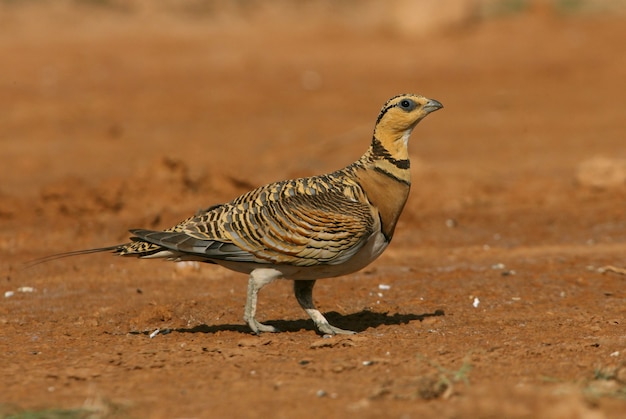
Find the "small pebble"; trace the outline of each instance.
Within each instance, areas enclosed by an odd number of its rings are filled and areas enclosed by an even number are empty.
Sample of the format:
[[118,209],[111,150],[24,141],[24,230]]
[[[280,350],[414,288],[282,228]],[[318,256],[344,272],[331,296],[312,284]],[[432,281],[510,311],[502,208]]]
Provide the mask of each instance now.
[[458,226],[458,222],[454,219],[447,219],[445,223],[445,225],[449,228],[454,228]]
[[480,303],[480,300],[476,297],[475,297],[472,304],[474,308],[477,308]]

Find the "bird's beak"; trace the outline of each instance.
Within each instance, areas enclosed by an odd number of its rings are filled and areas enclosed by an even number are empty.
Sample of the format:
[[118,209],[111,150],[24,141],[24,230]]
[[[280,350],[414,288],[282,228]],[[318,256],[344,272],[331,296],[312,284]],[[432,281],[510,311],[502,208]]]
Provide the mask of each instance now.
[[443,106],[439,101],[433,99],[429,99],[427,103],[423,106],[423,110],[427,113],[430,113],[440,109],[444,107]]

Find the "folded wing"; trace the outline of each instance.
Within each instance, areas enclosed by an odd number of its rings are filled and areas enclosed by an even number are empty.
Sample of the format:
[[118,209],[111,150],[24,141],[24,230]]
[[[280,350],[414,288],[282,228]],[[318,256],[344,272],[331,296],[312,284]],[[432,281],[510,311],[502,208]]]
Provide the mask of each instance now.
[[276,183],[250,192],[227,204],[210,208],[179,224],[168,231],[132,230],[135,242],[151,248],[154,255],[163,252],[171,251],[215,261],[223,260],[267,264],[287,264],[301,266],[310,266],[322,264],[341,264],[354,255],[365,243],[375,228],[375,216],[358,187],[331,188],[328,183],[305,179]]

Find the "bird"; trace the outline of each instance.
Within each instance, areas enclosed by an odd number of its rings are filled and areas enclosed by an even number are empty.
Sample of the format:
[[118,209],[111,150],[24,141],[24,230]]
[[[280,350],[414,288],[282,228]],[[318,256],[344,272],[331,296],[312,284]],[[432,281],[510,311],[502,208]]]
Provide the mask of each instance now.
[[371,143],[365,153],[352,164],[330,173],[275,182],[256,188],[228,202],[203,209],[167,230],[130,229],[129,242],[117,245],[62,253],[43,258],[39,262],[62,257],[101,252],[111,252],[119,256],[176,261],[197,261],[220,265],[231,270],[249,275],[244,315],[244,320],[253,333],[278,332],[277,327],[259,322],[256,317],[258,293],[263,287],[278,279],[292,280],[296,300],[312,320],[318,332],[324,335],[351,334],[356,332],[332,326],[313,303],[313,289],[317,280],[351,274],[370,264],[384,251],[392,240],[397,223],[408,197],[411,184],[408,142],[414,127],[429,114],[444,107],[439,101],[416,94],[402,94],[393,97],[384,104],[376,120]]

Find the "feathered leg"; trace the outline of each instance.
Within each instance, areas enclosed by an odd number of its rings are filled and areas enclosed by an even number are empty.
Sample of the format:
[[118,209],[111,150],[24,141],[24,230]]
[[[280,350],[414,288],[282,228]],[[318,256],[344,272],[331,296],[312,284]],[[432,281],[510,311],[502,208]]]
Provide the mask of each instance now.
[[245,309],[244,319],[255,334],[259,334],[262,332],[278,332],[279,330],[272,326],[263,324],[257,321],[255,317],[256,313],[257,299],[258,292],[266,285],[279,278],[282,277],[282,273],[274,269],[265,268],[252,271],[249,278],[246,304]]
[[332,326],[316,307],[315,307],[312,296],[312,291],[316,281],[314,280],[294,280],[294,290],[295,296],[300,306],[304,309],[314,322],[318,330],[322,333],[330,335],[341,334],[354,334],[357,332],[342,329]]

